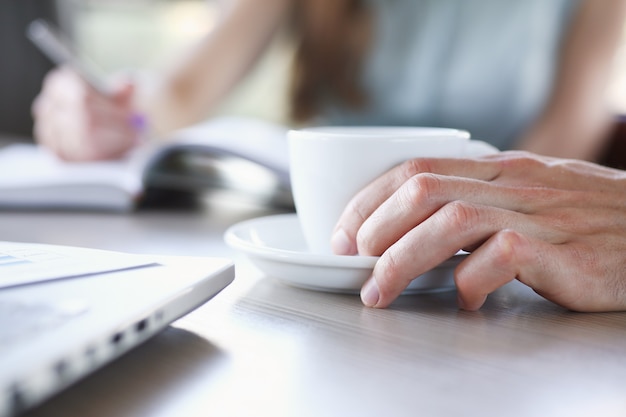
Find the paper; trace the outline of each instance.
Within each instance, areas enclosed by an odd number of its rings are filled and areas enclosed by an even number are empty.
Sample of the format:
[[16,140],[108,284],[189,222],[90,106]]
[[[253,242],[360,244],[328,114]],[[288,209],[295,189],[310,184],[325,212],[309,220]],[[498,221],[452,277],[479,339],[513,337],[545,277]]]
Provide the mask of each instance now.
[[141,169],[128,159],[113,161],[83,162],[68,163],[61,160],[44,148],[29,144],[13,144],[2,149],[0,153],[0,207],[11,207],[64,208],[70,207],[103,208],[119,210],[129,210],[134,204],[133,200],[142,190]]
[[288,151],[285,127],[258,120],[232,117],[217,118],[174,133],[169,139],[162,142],[150,141],[132,150],[119,160],[78,162],[63,161],[45,148],[30,144],[12,144],[0,149],[0,208],[19,209],[79,209],[129,211],[136,207],[146,188],[201,193],[208,189],[221,188],[234,189],[255,196],[266,187],[273,193],[275,187],[290,193]]
[[0,288],[27,284],[37,282],[88,275],[156,264],[152,258],[145,256],[82,248],[10,242],[0,242]]

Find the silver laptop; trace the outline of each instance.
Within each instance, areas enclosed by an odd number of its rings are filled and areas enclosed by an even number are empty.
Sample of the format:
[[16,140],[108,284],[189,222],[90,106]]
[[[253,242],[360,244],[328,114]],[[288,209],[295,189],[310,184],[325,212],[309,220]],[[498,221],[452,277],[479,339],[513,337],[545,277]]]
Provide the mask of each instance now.
[[12,416],[36,405],[154,335],[173,321],[203,304],[234,280],[234,267],[232,261],[218,258],[174,257],[154,257],[80,248],[7,242],[0,242],[0,416]]

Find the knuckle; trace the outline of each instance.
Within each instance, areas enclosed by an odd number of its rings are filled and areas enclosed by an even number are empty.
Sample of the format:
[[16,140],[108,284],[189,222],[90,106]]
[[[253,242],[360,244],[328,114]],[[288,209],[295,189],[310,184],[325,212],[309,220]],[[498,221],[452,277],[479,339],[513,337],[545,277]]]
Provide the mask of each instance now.
[[347,214],[352,218],[356,218],[356,219],[360,225],[366,220],[368,216],[365,211],[365,208],[361,205],[359,201],[352,199],[348,203],[343,211]]
[[496,265],[509,265],[516,261],[519,257],[525,253],[525,239],[516,231],[509,229],[505,229],[496,233],[493,237],[493,248],[490,255]]
[[364,254],[369,251],[369,232],[366,223],[370,215],[369,211],[359,198],[354,198],[348,202],[344,210],[341,215],[336,227],[343,229],[346,234],[355,241],[359,253]]
[[401,188],[399,193],[400,203],[404,205],[409,209],[422,203],[436,198],[441,192],[441,181],[435,174],[423,173],[410,177]]
[[385,245],[381,235],[377,230],[375,225],[370,222],[367,222],[362,225],[357,232],[355,238],[359,254],[367,256],[380,256],[384,251],[388,245]]
[[399,265],[399,261],[393,253],[392,251],[388,251],[379,261],[380,265],[384,277],[389,280],[393,280],[393,277],[397,276],[401,270]]
[[545,160],[541,159],[534,155],[528,152],[524,151],[518,151],[516,162],[518,169],[526,171],[527,170],[532,172],[532,170],[545,168],[546,164]]
[[537,156],[533,154],[526,151],[520,151],[517,150],[513,151],[507,151],[500,154],[501,159],[500,160],[501,165],[504,167],[512,168],[520,170],[527,169],[544,165],[544,161]]
[[375,256],[374,246],[371,238],[370,240],[370,234],[366,227],[361,227],[357,232],[355,238],[359,254],[367,256]]
[[424,173],[428,173],[432,172],[432,165],[428,160],[420,158],[414,158],[416,159],[411,159],[404,162],[400,165],[400,174],[404,179],[408,179],[416,175]]
[[454,231],[455,233],[459,233],[463,236],[471,232],[477,224],[479,224],[481,220],[481,212],[475,205],[462,201],[456,200],[447,204],[440,210],[442,217],[442,221],[446,222],[446,227]]
[[387,251],[380,258],[376,266],[376,278],[379,285],[379,289],[382,297],[385,297],[396,288],[400,286],[406,287],[410,282],[405,282],[402,274],[406,272],[402,265],[401,260],[396,257],[392,251]]

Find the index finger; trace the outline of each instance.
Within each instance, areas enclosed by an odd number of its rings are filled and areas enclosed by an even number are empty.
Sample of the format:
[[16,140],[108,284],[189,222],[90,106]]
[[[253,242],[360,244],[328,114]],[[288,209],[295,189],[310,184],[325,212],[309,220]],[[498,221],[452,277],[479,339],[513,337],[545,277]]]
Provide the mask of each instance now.
[[471,159],[451,158],[419,158],[409,160],[395,167],[376,179],[353,197],[344,210],[335,227],[331,244],[334,253],[342,255],[357,255],[356,236],[358,231],[364,223],[381,204],[385,201],[403,184],[412,177],[421,173],[429,173],[470,178],[480,180],[489,181],[499,176],[501,172],[501,165],[493,158],[475,158]]

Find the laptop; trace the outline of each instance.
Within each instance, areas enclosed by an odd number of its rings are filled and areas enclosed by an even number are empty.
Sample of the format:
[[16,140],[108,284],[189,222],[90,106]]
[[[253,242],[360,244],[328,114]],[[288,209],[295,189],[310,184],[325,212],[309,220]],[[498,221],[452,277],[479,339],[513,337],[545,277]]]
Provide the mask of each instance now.
[[83,248],[9,242],[0,242],[0,417],[13,416],[38,404],[153,336],[172,322],[203,304],[234,280],[234,267],[231,260],[219,258],[168,257],[137,255]]

